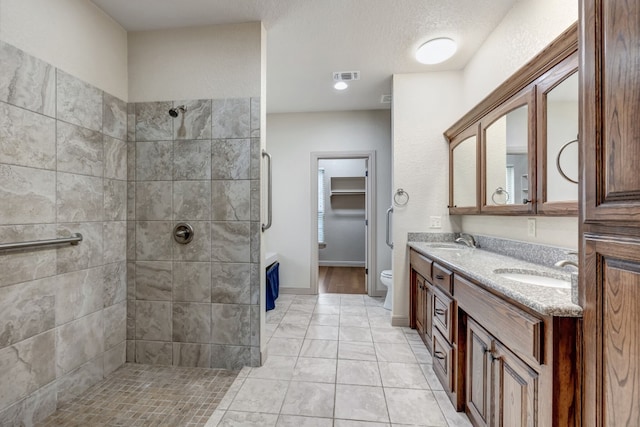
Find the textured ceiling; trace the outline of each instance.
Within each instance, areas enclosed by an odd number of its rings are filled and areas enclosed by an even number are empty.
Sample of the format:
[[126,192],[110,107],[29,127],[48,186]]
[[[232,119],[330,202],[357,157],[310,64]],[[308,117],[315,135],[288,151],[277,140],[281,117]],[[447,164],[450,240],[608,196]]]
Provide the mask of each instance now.
[[[380,104],[380,96],[391,92],[391,76],[395,73],[411,73],[462,69],[488,35],[517,0],[93,0],[93,2],[127,30],[134,31],[257,21],[262,21],[267,31],[267,109],[269,113],[284,112],[351,110],[389,108],[388,104]],[[418,46],[429,39],[442,36],[454,38],[459,44],[459,50],[453,58],[443,64],[427,66],[416,62],[412,54]],[[355,82],[343,93],[332,89],[332,71],[361,71],[361,80]]]

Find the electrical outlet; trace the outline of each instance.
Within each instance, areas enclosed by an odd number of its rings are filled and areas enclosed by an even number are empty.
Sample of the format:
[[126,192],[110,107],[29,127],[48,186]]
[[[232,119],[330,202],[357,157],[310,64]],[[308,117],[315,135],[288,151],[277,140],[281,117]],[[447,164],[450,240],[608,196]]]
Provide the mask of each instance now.
[[442,227],[441,220],[441,216],[431,216],[430,219],[430,228],[437,229],[443,228]]
[[527,222],[528,232],[528,236],[531,237],[535,237],[536,235],[536,219],[534,218],[528,218]]

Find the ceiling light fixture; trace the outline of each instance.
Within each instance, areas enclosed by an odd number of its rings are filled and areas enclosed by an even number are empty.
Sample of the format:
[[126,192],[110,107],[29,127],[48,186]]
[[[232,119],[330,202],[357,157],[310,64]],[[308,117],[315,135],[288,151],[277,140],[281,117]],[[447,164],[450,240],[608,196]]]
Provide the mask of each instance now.
[[417,61],[423,64],[428,64],[428,65],[441,63],[452,57],[455,53],[457,49],[457,45],[455,41],[449,38],[437,38],[426,42],[417,49],[416,56]]
[[334,84],[334,89],[341,91],[346,89],[348,88],[348,84],[346,82],[342,81],[339,81]]

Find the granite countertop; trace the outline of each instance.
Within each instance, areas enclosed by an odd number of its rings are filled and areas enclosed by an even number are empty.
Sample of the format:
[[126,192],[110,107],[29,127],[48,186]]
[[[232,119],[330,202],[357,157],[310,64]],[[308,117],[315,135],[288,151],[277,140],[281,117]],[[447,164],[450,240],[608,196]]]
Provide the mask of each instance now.
[[[528,262],[476,248],[469,248],[453,242],[445,245],[441,243],[409,242],[408,246],[444,265],[457,271],[487,287],[504,295],[508,298],[522,304],[543,315],[566,317],[582,317],[582,308],[572,302],[571,288],[566,289],[528,284],[507,279],[495,273],[494,270],[503,269],[512,272],[534,272],[540,275],[571,281],[570,273]],[[443,248],[443,246],[460,247],[454,250]]]

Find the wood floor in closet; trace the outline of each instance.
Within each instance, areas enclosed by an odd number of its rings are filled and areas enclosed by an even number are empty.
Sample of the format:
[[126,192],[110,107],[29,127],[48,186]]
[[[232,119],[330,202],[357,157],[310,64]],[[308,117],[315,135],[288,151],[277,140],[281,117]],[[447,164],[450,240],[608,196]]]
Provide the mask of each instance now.
[[365,279],[365,271],[364,267],[325,267],[321,266],[319,269],[319,293],[360,294],[366,294]]

